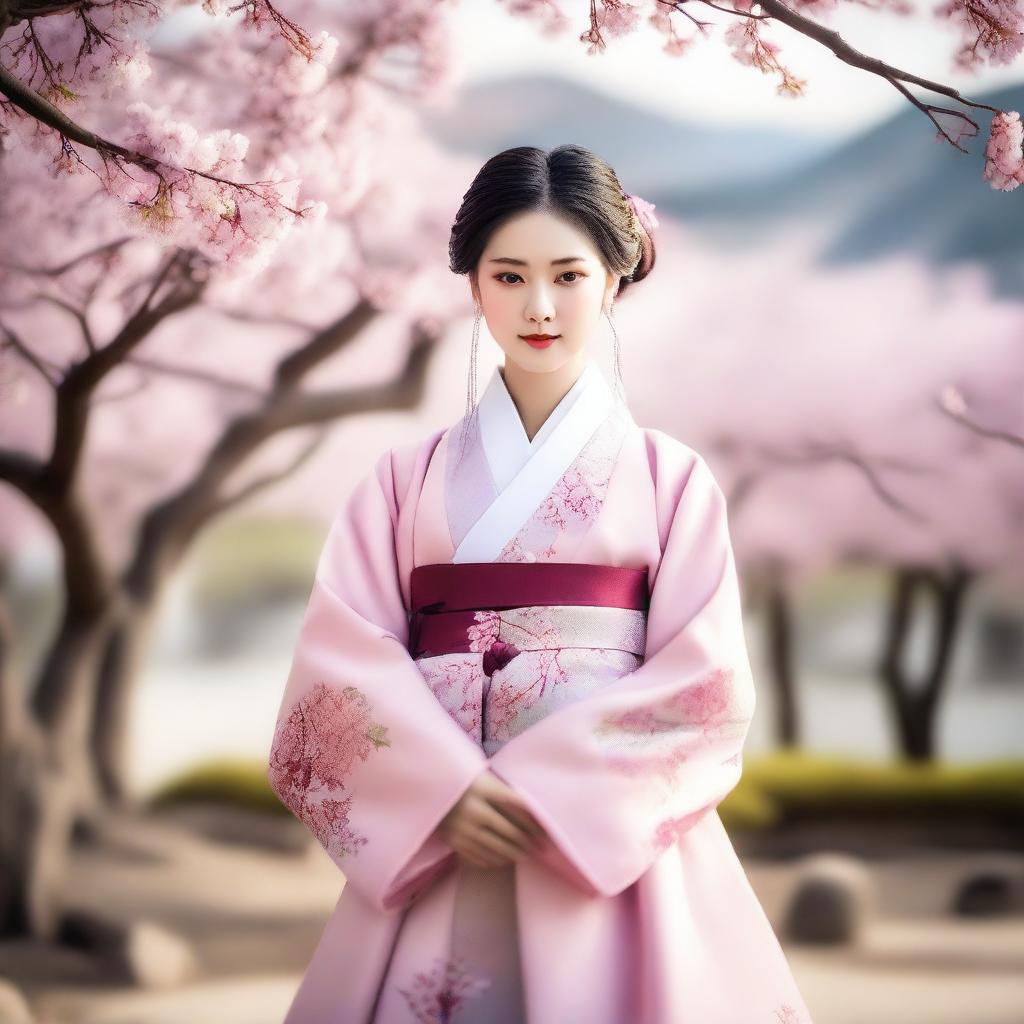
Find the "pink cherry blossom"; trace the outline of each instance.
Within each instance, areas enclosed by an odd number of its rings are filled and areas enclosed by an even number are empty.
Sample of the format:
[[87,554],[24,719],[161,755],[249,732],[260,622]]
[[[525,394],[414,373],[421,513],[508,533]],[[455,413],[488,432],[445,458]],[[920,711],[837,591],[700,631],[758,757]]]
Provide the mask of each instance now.
[[1000,112],[993,116],[991,124],[990,135],[985,152],[986,159],[985,178],[992,183],[993,188],[1004,191],[1013,191],[1024,179],[1024,152],[1021,147],[1024,142],[1024,129],[1017,111]]
[[1024,10],[1018,0],[949,0],[935,9],[934,16],[941,19],[948,19],[960,27],[964,41],[953,57],[958,68],[965,70],[977,69],[987,55],[990,64],[1005,65],[1014,61],[1024,47]]

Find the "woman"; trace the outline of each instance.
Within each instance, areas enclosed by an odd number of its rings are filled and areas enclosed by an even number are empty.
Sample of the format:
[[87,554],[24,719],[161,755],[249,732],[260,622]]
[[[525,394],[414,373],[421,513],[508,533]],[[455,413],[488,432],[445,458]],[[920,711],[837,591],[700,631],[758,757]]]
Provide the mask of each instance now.
[[[638,427],[586,351],[615,298],[646,276],[654,262],[652,206],[624,194],[611,167],[581,146],[565,145],[550,152],[521,146],[488,160],[465,195],[451,235],[451,270],[468,276],[477,311],[466,416],[423,441],[386,452],[334,520],[322,554],[282,702],[268,776],[282,801],[316,834],[346,881],[287,1018],[287,1024],[399,1024],[448,1021],[466,1024],[809,1024],[810,1018],[778,942],[714,809],[741,777],[743,745],[755,704],[723,494],[699,453],[660,431]],[[506,358],[476,403],[476,348],[481,314]]]

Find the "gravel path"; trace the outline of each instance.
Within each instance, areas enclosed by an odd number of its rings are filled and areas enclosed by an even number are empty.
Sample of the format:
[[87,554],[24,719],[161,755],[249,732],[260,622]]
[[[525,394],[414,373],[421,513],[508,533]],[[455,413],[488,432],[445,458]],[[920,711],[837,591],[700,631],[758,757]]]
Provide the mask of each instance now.
[[[139,820],[127,818],[112,823],[99,844],[76,850],[65,890],[70,903],[115,919],[155,921],[188,939],[201,965],[193,979],[171,989],[146,991],[113,984],[86,954],[23,943],[0,943],[0,974],[21,987],[41,1024],[279,1024],[344,882],[336,868],[291,819],[256,817],[233,811],[194,808]],[[1010,854],[926,853],[867,864],[876,885],[877,909],[858,948],[829,949],[787,946],[787,954],[817,1024],[1024,1024],[1024,916],[971,920],[951,918],[944,911],[956,882],[968,871],[1001,864],[1024,872],[1024,857]],[[793,880],[793,863],[746,862],[747,873],[771,920],[778,923]]]

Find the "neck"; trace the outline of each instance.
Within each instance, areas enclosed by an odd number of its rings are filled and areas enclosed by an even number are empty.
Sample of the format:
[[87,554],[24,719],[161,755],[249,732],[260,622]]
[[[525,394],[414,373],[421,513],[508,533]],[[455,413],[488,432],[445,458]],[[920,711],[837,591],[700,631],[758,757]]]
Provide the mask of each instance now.
[[532,441],[554,409],[579,378],[586,364],[585,353],[581,352],[575,359],[568,361],[556,370],[536,373],[528,371],[506,358],[502,370],[504,382],[522,421],[528,440]]

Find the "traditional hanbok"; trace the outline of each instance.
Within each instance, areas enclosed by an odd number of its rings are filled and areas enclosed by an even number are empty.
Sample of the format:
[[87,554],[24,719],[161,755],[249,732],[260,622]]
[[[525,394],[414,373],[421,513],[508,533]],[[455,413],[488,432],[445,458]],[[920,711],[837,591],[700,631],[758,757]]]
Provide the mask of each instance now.
[[[810,1017],[776,936],[747,878],[715,809],[742,775],[742,748],[756,703],[723,493],[700,454],[661,431],[638,426],[592,361],[530,441],[498,367],[473,413],[425,440],[386,451],[330,524],[284,692],[267,774],[281,801],[315,834],[346,882],[285,1020],[288,1024],[810,1024]],[[488,768],[518,793],[552,840],[547,849],[501,868],[483,869],[464,862],[439,836],[438,825],[478,775]]]

